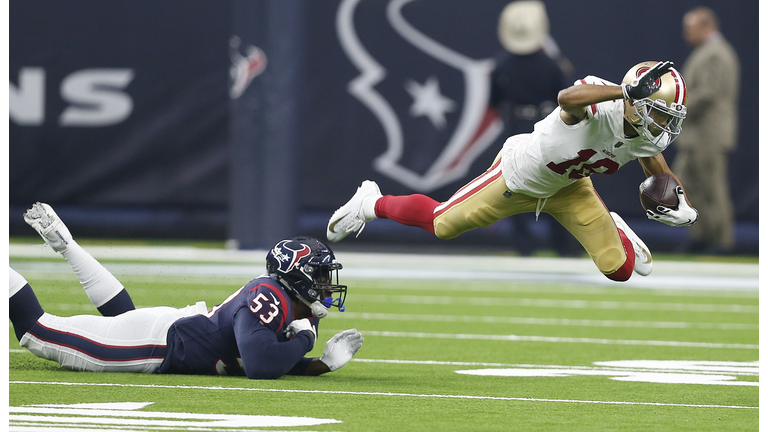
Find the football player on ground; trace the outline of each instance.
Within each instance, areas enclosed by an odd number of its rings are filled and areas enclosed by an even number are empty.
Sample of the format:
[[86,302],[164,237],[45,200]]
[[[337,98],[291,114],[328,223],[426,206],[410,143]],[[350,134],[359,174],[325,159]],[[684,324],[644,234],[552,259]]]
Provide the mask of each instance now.
[[165,306],[136,309],[127,291],[115,277],[75,241],[67,228],[49,205],[37,203],[23,215],[26,222],[34,228],[54,251],[61,253],[71,266],[84,288],[88,297],[103,316],[86,315],[61,317],[44,312],[29,284],[19,273],[10,268],[9,315],[20,343],[38,357],[58,362],[62,367],[77,371],[242,375],[255,379],[274,379],[286,375],[318,375],[336,370],[345,365],[362,345],[363,337],[356,329],[339,332],[327,342],[321,358],[304,358],[317,341],[319,319],[326,316],[331,305],[343,311],[347,287],[338,283],[338,270],[342,268],[331,249],[317,239],[306,237],[292,237],[278,242],[267,254],[267,272],[248,283],[209,311],[203,302],[180,309]]
[[[651,61],[635,65],[628,71],[620,86],[590,75],[558,93],[558,108],[535,125],[533,132],[509,137],[489,169],[456,192],[450,199],[442,203],[422,194],[404,196],[382,195],[377,183],[365,180],[352,198],[332,215],[327,226],[327,239],[337,242],[353,232],[361,233],[365,223],[377,218],[387,218],[405,225],[420,227],[442,239],[449,239],[469,230],[485,227],[505,217],[524,212],[549,213],[579,241],[602,273],[614,281],[627,281],[633,271],[645,276],[653,270],[651,253],[642,241],[616,213],[609,212],[594,189],[590,176],[594,173],[611,174],[631,160],[638,159],[646,175],[666,173],[678,179],[670,170],[661,152],[679,135],[686,112],[686,87],[682,76],[669,61],[659,62]],[[648,217],[672,226],[689,226],[697,220],[698,213],[686,200],[684,190],[681,186],[677,191],[681,203],[677,209],[661,207],[648,213]]]

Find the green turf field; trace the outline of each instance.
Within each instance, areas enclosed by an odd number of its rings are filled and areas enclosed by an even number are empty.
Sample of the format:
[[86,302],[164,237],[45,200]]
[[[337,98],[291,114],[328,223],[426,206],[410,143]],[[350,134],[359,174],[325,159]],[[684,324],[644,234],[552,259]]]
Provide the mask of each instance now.
[[[339,330],[356,327],[366,339],[355,359],[339,371],[319,377],[286,377],[273,381],[254,381],[239,377],[82,373],[66,371],[19,348],[11,327],[9,334],[9,401],[11,430],[163,430],[223,431],[268,430],[366,431],[754,431],[758,429],[758,297],[756,264],[666,263],[657,260],[653,275],[643,280],[636,274],[628,284],[609,283],[585,260],[375,255],[336,253],[344,265],[341,282],[350,285],[346,313],[334,313],[321,322],[320,337],[312,355],[320,355],[325,340]],[[180,307],[203,299],[211,308],[263,270],[263,253],[229,255],[191,253],[186,249],[122,248],[100,249],[93,253],[126,285],[137,307],[163,305]],[[11,248],[10,263],[30,281],[46,311],[60,315],[96,313],[62,258]]]

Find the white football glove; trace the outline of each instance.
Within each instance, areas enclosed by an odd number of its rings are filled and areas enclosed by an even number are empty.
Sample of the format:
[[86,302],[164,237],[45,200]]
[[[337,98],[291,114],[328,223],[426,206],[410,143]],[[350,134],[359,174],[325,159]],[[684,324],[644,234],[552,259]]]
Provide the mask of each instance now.
[[335,335],[327,342],[320,360],[329,367],[330,371],[335,371],[345,365],[361,347],[364,340],[362,334],[355,329],[350,329],[341,332]]
[[685,199],[685,194],[681,186],[677,186],[676,191],[679,200],[678,209],[676,210],[666,207],[658,206],[655,211],[648,209],[646,212],[649,219],[658,221],[671,226],[690,226],[696,222],[698,217],[698,211],[690,206]]
[[314,342],[312,343],[316,343],[317,339],[317,332],[316,330],[308,318],[303,318],[305,319],[294,320],[285,328],[285,333],[288,338],[292,338],[300,332],[303,331],[309,331],[312,335]]

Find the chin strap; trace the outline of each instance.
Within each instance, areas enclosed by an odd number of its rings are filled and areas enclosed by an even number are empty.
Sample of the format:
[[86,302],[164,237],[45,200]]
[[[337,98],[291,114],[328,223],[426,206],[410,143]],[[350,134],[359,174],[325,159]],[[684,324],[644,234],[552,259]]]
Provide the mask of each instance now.
[[[328,315],[329,311],[321,302],[316,301],[309,305],[312,315],[318,318],[323,318]],[[304,298],[300,298],[305,304],[308,303]]]
[[323,318],[328,315],[329,311],[320,301],[314,301],[313,303],[309,303],[306,299],[297,293],[287,281],[283,278],[276,274],[272,274],[284,288],[296,297],[300,301],[310,308],[311,312],[313,316],[319,318]]

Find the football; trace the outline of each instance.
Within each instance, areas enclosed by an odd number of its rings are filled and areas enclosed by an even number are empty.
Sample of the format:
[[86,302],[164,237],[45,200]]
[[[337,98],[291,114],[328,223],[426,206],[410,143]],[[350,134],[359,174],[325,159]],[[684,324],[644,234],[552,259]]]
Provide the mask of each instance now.
[[674,209],[678,209],[679,201],[676,191],[676,187],[680,184],[670,174],[656,174],[645,179],[639,186],[640,197],[640,201],[642,205],[646,210],[650,209],[655,211],[657,206],[662,206]]

